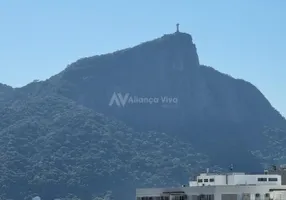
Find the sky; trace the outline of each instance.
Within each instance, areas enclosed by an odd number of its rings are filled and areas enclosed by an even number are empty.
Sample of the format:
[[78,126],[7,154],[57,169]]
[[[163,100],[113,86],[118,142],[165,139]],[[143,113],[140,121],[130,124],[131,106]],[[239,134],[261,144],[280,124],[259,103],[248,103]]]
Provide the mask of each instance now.
[[286,97],[285,93],[286,83],[286,0],[280,0],[184,0],[179,1],[163,0],[146,0],[142,1],[122,0],[118,1],[102,0],[51,0],[47,1],[31,0],[1,0],[0,5],[0,82],[15,87],[21,87],[36,79],[44,80],[60,72],[69,64],[80,58],[107,53],[133,46],[175,31],[176,23],[180,23],[180,31],[191,34],[196,45],[201,63],[215,68],[236,78],[241,78],[250,82],[256,86],[279,112],[286,116]]

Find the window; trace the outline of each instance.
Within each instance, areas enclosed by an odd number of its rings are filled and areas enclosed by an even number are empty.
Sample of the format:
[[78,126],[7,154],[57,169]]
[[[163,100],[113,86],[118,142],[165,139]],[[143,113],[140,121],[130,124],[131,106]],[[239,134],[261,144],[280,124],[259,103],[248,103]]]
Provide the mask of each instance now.
[[267,181],[267,178],[258,178],[259,183],[260,182],[264,182]]
[[214,182],[214,178],[212,178],[211,177],[210,182]]
[[265,197],[270,197],[270,195],[271,194],[267,193],[266,192]]
[[257,193],[256,192],[255,197],[260,197],[260,195],[261,194]]
[[202,179],[198,179],[198,183],[201,183],[202,181]]
[[204,179],[204,182],[208,182],[208,179]]
[[186,200],[187,198],[187,196],[185,195],[181,196],[180,195],[180,200]]
[[276,178],[268,178],[268,181],[273,181],[274,182],[279,180]]

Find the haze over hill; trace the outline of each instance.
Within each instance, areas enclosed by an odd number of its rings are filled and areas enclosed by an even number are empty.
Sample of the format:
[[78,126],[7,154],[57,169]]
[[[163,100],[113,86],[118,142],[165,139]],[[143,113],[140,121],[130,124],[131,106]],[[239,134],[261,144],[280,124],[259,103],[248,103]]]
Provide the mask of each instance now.
[[[62,85],[58,89],[59,93],[79,103],[108,116],[118,118],[136,129],[145,131],[150,130],[157,130],[192,141],[196,141],[197,148],[206,153],[212,155],[214,164],[223,164],[226,168],[231,162],[240,170],[246,170],[257,169],[259,162],[255,160],[250,152],[251,148],[263,148],[266,144],[261,135],[264,126],[277,127],[285,127],[285,119],[273,108],[269,102],[257,88],[247,81],[235,79],[212,68],[200,64],[195,45],[190,34],[176,32],[142,44],[135,47],[105,55],[84,58],[70,65],[61,73],[50,80]],[[122,107],[111,101],[114,94],[122,102],[125,98],[135,97],[159,98],[158,103],[127,103]],[[259,144],[253,144],[250,138],[261,138]],[[163,103],[161,99],[168,96],[172,101]],[[243,157],[246,162],[241,162],[235,155]]]
[[[0,174],[4,174],[0,180],[2,187],[0,193],[5,198],[22,198],[37,194],[46,198],[65,197],[70,193],[86,199],[112,191],[118,199],[126,198],[131,200],[135,187],[159,185],[160,186],[178,184],[188,181],[187,177],[207,167],[215,169],[226,168],[232,163],[236,170],[252,171],[262,169],[263,164],[285,162],[285,133],[286,121],[255,86],[244,80],[236,79],[200,63],[196,48],[191,36],[187,33],[175,32],[131,48],[104,55],[83,58],[69,65],[65,70],[45,81],[31,83],[22,88],[16,89],[1,85],[0,113],[3,119],[0,124],[1,162]],[[124,189],[129,194],[121,194]]]

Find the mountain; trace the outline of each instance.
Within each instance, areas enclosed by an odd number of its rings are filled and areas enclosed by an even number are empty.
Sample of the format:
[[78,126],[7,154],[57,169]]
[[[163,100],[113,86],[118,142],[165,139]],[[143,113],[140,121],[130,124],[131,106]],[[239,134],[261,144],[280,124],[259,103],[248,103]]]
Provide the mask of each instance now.
[[[103,113],[107,116],[116,118],[126,123],[137,130],[143,131],[154,130],[167,133],[173,136],[178,136],[189,142],[195,141],[196,148],[211,157],[211,163],[228,167],[232,162],[238,170],[254,170],[261,169],[260,161],[253,156],[252,151],[256,149],[262,149],[268,144],[268,140],[262,133],[266,127],[277,127],[285,129],[285,119],[278,111],[273,108],[269,102],[259,90],[249,82],[234,78],[226,74],[221,73],[211,67],[200,64],[196,47],[190,34],[176,32],[131,48],[108,54],[81,59],[70,65],[62,72],[49,80],[58,93],[78,103],[98,112]],[[258,141],[253,144],[253,139]]]
[[3,107],[3,104],[9,100],[12,96],[14,89],[10,86],[3,84],[0,83],[0,106],[2,105]]
[[264,165],[285,162],[286,129],[286,121],[255,86],[245,80],[237,79],[200,63],[196,47],[190,34],[175,32],[130,48],[103,55],[83,58],[67,66],[65,70],[45,81],[35,81],[21,88],[16,88],[0,85],[1,98],[0,105],[0,160],[1,185],[0,192],[3,199],[30,199],[37,195],[46,199],[65,197],[69,199],[97,199],[106,196],[113,196],[117,199],[129,199],[134,198],[135,187],[172,186],[186,183],[189,176],[208,167],[212,170],[223,170],[233,163],[235,171],[256,171],[262,169]]
[[[33,196],[38,195],[45,199],[64,197],[69,193],[73,193],[84,199],[91,199],[92,195],[97,195],[112,189],[113,195],[122,198],[132,199],[135,193],[136,186],[161,185],[178,185],[182,182],[187,182],[188,175],[193,174],[208,166],[208,156],[201,154],[189,144],[176,138],[170,137],[166,134],[152,131],[146,132],[137,132],[120,121],[108,119],[103,115],[78,105],[63,97],[50,94],[46,96],[30,97],[20,101],[15,101],[4,109],[0,109],[1,120],[0,127],[7,127],[0,130],[1,186],[1,194],[3,198],[20,199],[29,199]],[[130,192],[121,194],[124,190]]]

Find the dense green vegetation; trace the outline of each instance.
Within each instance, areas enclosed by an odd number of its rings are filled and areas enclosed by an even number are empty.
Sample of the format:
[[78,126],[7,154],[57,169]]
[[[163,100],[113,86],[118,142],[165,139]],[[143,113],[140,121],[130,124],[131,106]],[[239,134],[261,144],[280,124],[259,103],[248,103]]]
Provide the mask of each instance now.
[[[102,115],[77,105],[69,100],[58,96],[37,96],[14,102],[4,108],[0,109],[1,123],[0,139],[1,177],[1,195],[6,198],[19,199],[37,194],[45,199],[63,197],[69,193],[76,195],[84,199],[89,199],[93,196],[111,190],[119,197],[133,198],[135,186],[168,185],[177,185],[181,182],[188,182],[187,177],[199,169],[205,168],[209,158],[196,152],[189,143],[185,143],[166,134],[155,132],[137,132],[128,127],[124,123],[106,118]],[[121,190],[129,191],[123,194]]]

